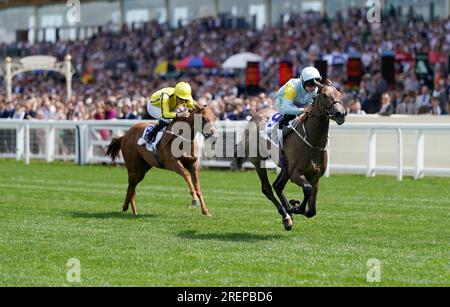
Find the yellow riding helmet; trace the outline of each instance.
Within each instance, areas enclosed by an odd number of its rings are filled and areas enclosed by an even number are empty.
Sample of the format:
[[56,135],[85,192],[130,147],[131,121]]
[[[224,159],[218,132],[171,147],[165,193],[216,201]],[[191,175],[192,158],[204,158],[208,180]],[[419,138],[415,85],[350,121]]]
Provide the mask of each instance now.
[[178,97],[184,100],[193,100],[192,95],[192,91],[191,87],[188,83],[184,82],[179,82],[175,87],[174,94]]

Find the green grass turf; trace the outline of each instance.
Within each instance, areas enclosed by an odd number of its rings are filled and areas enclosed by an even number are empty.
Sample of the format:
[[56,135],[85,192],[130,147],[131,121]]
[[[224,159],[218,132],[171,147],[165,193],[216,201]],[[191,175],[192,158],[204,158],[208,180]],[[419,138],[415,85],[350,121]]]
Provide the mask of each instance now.
[[[418,181],[407,178],[401,184],[393,177],[380,176],[368,179],[362,176],[337,175],[322,179],[318,200],[318,215],[312,219],[295,216],[293,232],[285,232],[275,207],[260,193],[259,182],[255,172],[202,171],[201,176],[204,195],[213,219],[203,217],[199,209],[187,208],[190,196],[183,179],[174,173],[162,170],[151,170],[137,189],[137,207],[140,215],[135,219],[130,212],[122,213],[121,209],[127,185],[126,169],[122,167],[85,166],[63,163],[48,164],[34,161],[28,166],[16,161],[0,160],[0,286],[56,286],[73,285],[66,280],[68,258],[78,258],[81,265],[81,286],[306,286],[450,286],[450,243],[450,179],[428,177]],[[366,276],[368,270],[367,261],[372,258],[381,260],[381,283],[367,283]],[[287,190],[288,199],[303,195],[296,186],[289,184]],[[271,181],[277,174],[271,172]]]

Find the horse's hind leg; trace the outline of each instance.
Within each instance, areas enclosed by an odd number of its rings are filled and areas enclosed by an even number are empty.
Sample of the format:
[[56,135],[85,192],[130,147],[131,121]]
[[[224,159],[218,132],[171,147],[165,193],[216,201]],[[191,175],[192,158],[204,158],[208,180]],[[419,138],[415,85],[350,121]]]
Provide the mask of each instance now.
[[142,181],[150,167],[143,159],[137,169],[128,171],[128,183],[127,195],[126,195],[123,207],[123,211],[127,211],[130,204],[131,204],[132,211],[133,215],[137,215],[137,212],[135,200],[135,193],[136,195],[135,189],[138,183]]
[[285,229],[290,231],[292,228],[292,220],[285,207],[279,203],[279,202],[275,197],[273,193],[272,187],[270,183],[267,175],[267,171],[265,168],[261,168],[260,160],[256,159],[251,161],[254,165],[261,182],[262,186],[262,191],[265,196],[275,205],[278,210],[279,214],[283,217],[282,221]]

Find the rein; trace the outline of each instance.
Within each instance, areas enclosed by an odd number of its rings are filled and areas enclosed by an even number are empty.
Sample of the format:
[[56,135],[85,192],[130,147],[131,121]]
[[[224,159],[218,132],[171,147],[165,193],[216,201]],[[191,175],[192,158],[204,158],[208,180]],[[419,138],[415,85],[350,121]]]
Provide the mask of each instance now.
[[[172,128],[171,126],[170,129],[165,130],[164,132],[174,136],[177,138],[179,138],[184,141],[186,142],[193,143],[195,142],[195,138],[193,139],[192,140],[184,137],[183,136],[176,133],[171,130]],[[212,125],[216,130],[216,127],[214,123]],[[190,113],[193,114],[197,114],[195,113]],[[193,129],[193,127],[190,128]]]
[[329,148],[329,136],[327,136],[327,140],[325,145],[322,147],[315,146],[310,143],[307,138],[307,134],[305,126],[303,122],[302,123],[301,121],[302,125],[304,136],[303,136],[299,133],[297,129],[299,125],[299,123],[298,121],[294,127],[293,125],[293,129],[294,131],[301,140],[308,146],[312,149],[324,152],[328,150]]

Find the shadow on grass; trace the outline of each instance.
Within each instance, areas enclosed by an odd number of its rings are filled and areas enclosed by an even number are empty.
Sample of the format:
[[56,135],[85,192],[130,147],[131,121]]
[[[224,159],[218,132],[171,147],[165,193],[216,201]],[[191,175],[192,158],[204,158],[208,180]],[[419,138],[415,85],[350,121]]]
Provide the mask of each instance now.
[[137,216],[133,216],[130,212],[97,212],[93,213],[87,212],[72,212],[72,216],[75,217],[80,218],[101,219],[117,218],[122,219],[139,219],[154,218],[158,216],[154,214],[138,214]]
[[215,240],[235,242],[250,242],[265,241],[282,238],[284,236],[278,235],[262,235],[247,233],[223,233],[219,234],[215,233],[201,233],[203,234],[198,233],[194,230],[189,230],[178,233],[178,236],[184,239],[199,240]]

